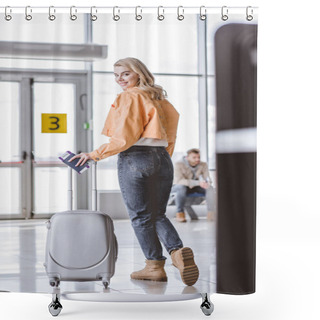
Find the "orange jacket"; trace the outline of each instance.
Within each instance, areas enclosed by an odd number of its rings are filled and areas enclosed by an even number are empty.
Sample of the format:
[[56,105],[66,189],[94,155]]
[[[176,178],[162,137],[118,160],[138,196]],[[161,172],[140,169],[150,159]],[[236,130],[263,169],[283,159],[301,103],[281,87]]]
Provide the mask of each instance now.
[[118,95],[107,116],[102,133],[110,138],[109,143],[102,144],[99,148],[89,153],[90,156],[93,160],[98,161],[118,153],[127,149],[136,143],[141,138],[150,138],[168,140],[167,152],[172,156],[175,145],[179,114],[175,109],[170,102],[166,100],[152,100],[146,92],[136,87],[130,88]]

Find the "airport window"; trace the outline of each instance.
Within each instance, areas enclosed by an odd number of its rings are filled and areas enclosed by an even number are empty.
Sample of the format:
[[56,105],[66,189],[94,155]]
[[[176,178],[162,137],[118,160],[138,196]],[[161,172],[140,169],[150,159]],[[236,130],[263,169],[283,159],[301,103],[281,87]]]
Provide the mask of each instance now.
[[[199,147],[199,102],[198,89],[199,83],[198,52],[197,15],[186,16],[186,20],[183,24],[173,16],[168,16],[167,21],[159,21],[150,15],[132,25],[132,15],[121,15],[121,25],[113,21],[111,15],[104,15],[93,24],[93,43],[108,44],[109,48],[108,60],[93,62],[93,85],[94,149],[107,141],[106,137],[101,136],[101,132],[106,115],[115,97],[121,90],[114,82],[113,73],[113,65],[118,59],[130,56],[136,57],[145,63],[155,76],[157,84],[161,85],[167,91],[168,99],[175,107],[180,114],[178,133],[173,161],[178,159],[189,149],[193,147]],[[118,189],[116,170],[116,159],[109,159],[99,166],[99,170],[104,170],[103,176],[108,177],[98,182],[98,189],[109,190]]]

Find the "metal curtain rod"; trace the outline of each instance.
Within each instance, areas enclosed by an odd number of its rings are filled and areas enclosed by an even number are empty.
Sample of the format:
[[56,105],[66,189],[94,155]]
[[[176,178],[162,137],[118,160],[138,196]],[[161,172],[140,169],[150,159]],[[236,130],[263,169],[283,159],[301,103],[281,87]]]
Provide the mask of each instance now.
[[249,21],[253,20],[258,11],[258,7],[246,6],[248,7],[227,7],[229,6],[211,7],[202,6],[196,7],[186,7],[182,6],[172,7],[166,7],[162,6],[154,7],[145,7],[139,6],[133,7],[127,6],[99,7],[93,6],[89,7],[77,6],[65,7],[45,6],[47,7],[37,6],[33,7],[29,6],[24,7],[20,6],[5,6],[0,8],[0,14],[3,13],[6,20],[10,21],[15,14],[25,14],[26,20],[32,20],[33,14],[44,13],[48,14],[51,21],[55,20],[57,14],[70,13],[70,20],[76,20],[78,14],[86,14],[90,13],[93,21],[97,20],[99,14],[113,14],[114,20],[118,21],[120,18],[120,14],[134,14],[137,20],[141,20],[144,14],[157,14],[159,20],[163,20],[167,14],[176,14],[179,20],[183,20],[185,15],[190,14],[199,14],[201,20],[205,20],[208,14],[221,14],[222,20],[227,20],[229,14],[246,14],[247,20]]
[[[55,8],[59,8],[70,9],[70,7],[75,7],[85,9],[89,9],[93,7],[91,6],[54,6]],[[93,6],[94,8],[101,9],[111,9],[115,7],[116,6]],[[157,9],[159,6],[139,6],[137,7],[141,7],[145,9]],[[204,7],[208,9],[221,9],[222,6],[202,6]],[[189,9],[199,9],[201,6],[183,6],[184,8]],[[226,6],[229,8],[234,8],[243,9],[249,7],[247,6]],[[118,6],[116,7],[123,8],[134,9],[138,6]],[[33,8],[38,8],[47,9],[51,6],[30,6]],[[179,6],[160,6],[161,7],[168,9],[175,9]],[[9,6],[12,8],[18,8],[23,9],[27,7],[25,6]],[[6,6],[0,6],[3,10]],[[250,7],[258,9],[257,8],[259,7],[253,6]]]
[[205,10],[209,13],[213,13],[220,12],[224,7],[233,11],[242,10],[246,10],[248,7],[255,11],[259,8],[255,6],[229,6],[210,7],[202,6],[195,7],[181,6],[172,7],[162,6],[149,7],[139,6],[110,6],[106,7],[100,6],[41,6],[11,6],[0,6],[0,12],[3,13],[10,10],[15,13],[23,13],[27,10],[34,13],[48,13],[50,8],[54,9],[58,13],[69,13],[71,9],[78,12],[76,13],[90,13],[96,10],[102,13],[112,13],[115,8],[119,10],[123,13],[134,13],[137,9],[142,11],[146,13],[150,13],[157,12],[159,8],[164,10],[168,13],[176,13],[179,8],[183,9],[187,13],[199,13],[200,9]]

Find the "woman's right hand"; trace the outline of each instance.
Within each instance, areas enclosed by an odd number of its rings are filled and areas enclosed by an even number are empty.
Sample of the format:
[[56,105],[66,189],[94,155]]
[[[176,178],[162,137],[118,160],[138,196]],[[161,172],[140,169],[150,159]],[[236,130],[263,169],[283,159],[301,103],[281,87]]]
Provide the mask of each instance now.
[[77,158],[81,158],[80,159],[76,165],[76,167],[80,165],[84,165],[88,160],[94,160],[90,157],[89,153],[81,153],[79,154],[74,156],[67,162],[70,162]]

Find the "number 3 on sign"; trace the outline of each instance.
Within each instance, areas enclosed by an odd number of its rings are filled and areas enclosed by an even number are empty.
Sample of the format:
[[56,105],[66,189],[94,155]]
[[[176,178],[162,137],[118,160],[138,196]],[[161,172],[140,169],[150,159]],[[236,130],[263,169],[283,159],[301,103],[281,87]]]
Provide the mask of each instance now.
[[51,114],[47,113],[42,113],[42,133],[67,133],[67,114],[61,114],[55,113]]

